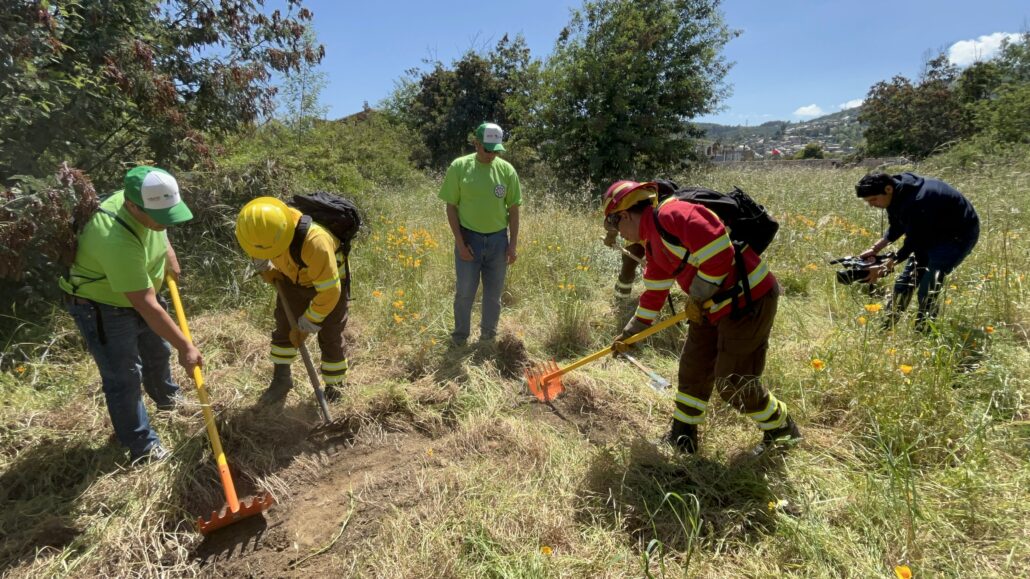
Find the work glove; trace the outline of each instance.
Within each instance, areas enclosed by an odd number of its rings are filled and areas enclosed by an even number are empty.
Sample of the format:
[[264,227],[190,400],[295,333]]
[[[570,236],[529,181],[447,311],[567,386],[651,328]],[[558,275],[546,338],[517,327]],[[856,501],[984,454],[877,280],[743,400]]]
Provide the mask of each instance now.
[[262,272],[267,271],[273,269],[273,265],[270,259],[264,259],[252,258],[252,265],[253,269],[257,272]]
[[615,248],[618,235],[617,230],[606,230],[606,235],[603,241],[604,245],[610,248]]
[[634,347],[632,344],[626,344],[624,340],[647,329],[649,325],[645,323],[635,316],[633,316],[624,328],[618,339],[617,339],[611,348],[617,353],[623,353],[630,350]]
[[294,347],[298,347],[305,341],[309,334],[320,332],[321,327],[310,321],[307,317],[302,315],[297,319],[296,328],[291,329],[289,338]]
[[309,334],[296,329],[291,329],[289,333],[289,339],[291,343],[294,347],[298,347],[305,342]]
[[264,281],[272,285],[275,285],[277,281],[286,279],[281,272],[275,269],[268,270],[259,272],[259,274]]
[[703,309],[700,301],[689,297],[685,300],[684,311],[686,319],[691,323],[700,324],[703,322]]

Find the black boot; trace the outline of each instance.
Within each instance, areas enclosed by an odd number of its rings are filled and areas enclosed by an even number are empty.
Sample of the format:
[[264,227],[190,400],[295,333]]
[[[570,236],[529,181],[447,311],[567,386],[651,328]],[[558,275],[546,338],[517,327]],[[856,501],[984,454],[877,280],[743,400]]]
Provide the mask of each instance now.
[[275,364],[274,369],[273,378],[268,389],[261,396],[259,400],[259,404],[264,405],[273,405],[282,403],[293,386],[291,375],[291,367],[287,364]]
[[797,445],[803,437],[802,436],[796,424],[790,416],[787,416],[784,425],[776,429],[764,431],[762,443],[757,446],[754,453],[758,454],[774,448],[789,448]]
[[333,384],[327,384],[324,389],[324,395],[327,402],[334,403],[340,400],[342,396],[342,392],[338,388],[344,386],[341,384],[337,385]]
[[697,452],[698,445],[697,426],[689,424],[673,419],[670,431],[666,436],[666,442],[683,453],[693,454]]

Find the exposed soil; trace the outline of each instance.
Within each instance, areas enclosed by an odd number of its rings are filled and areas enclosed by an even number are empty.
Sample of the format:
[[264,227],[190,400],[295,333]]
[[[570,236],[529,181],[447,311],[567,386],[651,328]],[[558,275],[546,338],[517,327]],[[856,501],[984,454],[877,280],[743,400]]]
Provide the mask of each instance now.
[[[289,467],[277,475],[290,482],[291,496],[279,497],[279,504],[260,517],[253,517],[220,530],[207,537],[192,553],[205,577],[304,577],[349,574],[348,570],[338,568],[342,561],[350,561],[350,547],[375,538],[381,532],[382,518],[395,510],[418,509],[420,481],[470,457],[459,454],[458,434],[446,426],[422,424],[402,408],[380,406],[353,423],[351,430],[333,439],[306,443],[308,450],[292,460]],[[514,406],[514,413],[600,445],[614,440],[621,421],[604,402],[593,398],[590,385],[571,380],[567,394],[548,405],[538,403],[528,395]],[[505,363],[525,363],[524,352],[512,343],[503,344]],[[299,473],[311,473],[310,466],[304,466],[306,456],[326,464],[312,480],[301,480]],[[517,460],[517,456],[506,456],[503,448],[480,448],[498,460]],[[448,390],[436,388],[437,396],[449,397]],[[414,388],[417,399],[428,397]]]
[[422,459],[432,440],[419,433],[386,433],[377,440],[337,449],[330,465],[319,478],[305,485],[297,485],[296,493],[260,517],[222,529],[208,537],[194,553],[207,576],[226,577],[306,577],[328,571],[325,566],[329,553],[344,551],[349,544],[359,543],[378,534],[380,517],[392,509],[410,508],[416,503],[418,488],[414,477],[426,463]]

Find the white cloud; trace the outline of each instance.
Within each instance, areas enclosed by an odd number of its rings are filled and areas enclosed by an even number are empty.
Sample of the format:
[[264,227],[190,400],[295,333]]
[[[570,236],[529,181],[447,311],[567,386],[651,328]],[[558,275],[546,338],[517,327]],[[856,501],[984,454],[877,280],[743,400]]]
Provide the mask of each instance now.
[[806,117],[812,117],[824,115],[826,113],[816,104],[809,105],[800,107],[793,112],[793,116]]
[[865,99],[861,98],[858,98],[856,99],[852,99],[846,102],[839,105],[840,110],[846,110],[858,107],[862,105]]
[[1011,42],[1019,41],[1020,35],[1016,33],[997,32],[989,35],[984,35],[974,40],[962,40],[951,45],[948,50],[949,61],[956,66],[963,67],[969,66],[975,62],[988,60],[994,57],[1000,48],[1002,41],[1007,39]]

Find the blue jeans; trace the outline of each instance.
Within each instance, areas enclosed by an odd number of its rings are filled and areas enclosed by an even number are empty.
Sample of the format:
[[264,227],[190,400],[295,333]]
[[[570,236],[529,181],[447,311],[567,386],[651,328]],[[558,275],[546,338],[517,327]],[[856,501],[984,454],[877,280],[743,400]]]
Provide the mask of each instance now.
[[150,398],[160,407],[171,407],[179,387],[172,379],[169,362],[171,353],[171,346],[152,330],[134,308],[116,307],[73,299],[66,302],[66,307],[73,318],[100,372],[106,404],[117,438],[122,445],[128,448],[133,459],[145,455],[158,441],[157,434],[150,425],[148,415],[142,399],[141,384]]
[[918,299],[917,329],[923,329],[927,321],[935,319],[939,311],[939,302],[938,298],[945,276],[951,273],[970,253],[978,241],[979,233],[978,228],[969,238],[943,243],[915,253],[910,257],[901,273],[896,280],[889,310],[893,322],[908,307],[914,289]]
[[455,328],[452,334],[452,339],[457,342],[463,342],[468,339],[470,333],[472,308],[481,278],[483,287],[481,331],[480,340],[489,340],[495,338],[501,309],[501,295],[503,290],[507,264],[506,252],[508,247],[507,229],[489,234],[484,234],[461,228],[465,243],[470,246],[474,257],[472,261],[463,261],[456,246],[455,251],[456,275],[456,291],[454,301]]

